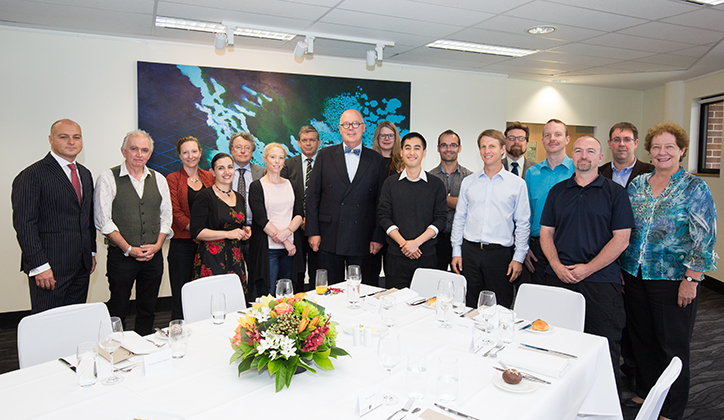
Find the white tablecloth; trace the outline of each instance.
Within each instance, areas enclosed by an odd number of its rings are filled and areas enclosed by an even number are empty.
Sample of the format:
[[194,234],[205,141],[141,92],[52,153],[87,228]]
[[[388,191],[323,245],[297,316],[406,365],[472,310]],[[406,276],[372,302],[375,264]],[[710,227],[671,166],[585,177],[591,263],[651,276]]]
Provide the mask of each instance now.
[[[237,375],[237,364],[228,364],[232,352],[229,341],[237,324],[237,314],[229,314],[225,323],[218,327],[208,320],[191,324],[192,332],[186,357],[173,361],[173,370],[156,376],[144,376],[142,367],[126,373],[123,383],[112,386],[101,385],[100,380],[110,374],[110,363],[100,360],[99,383],[89,388],[80,388],[74,373],[61,363],[54,361],[0,375],[0,411],[3,419],[130,419],[136,413],[146,411],[177,414],[187,420],[246,418],[357,419],[356,403],[358,395],[365,390],[385,384],[386,372],[377,362],[376,347],[353,346],[352,336],[341,331],[342,327],[355,324],[382,325],[380,317],[360,309],[347,309],[345,294],[315,297],[339,325],[338,344],[352,355],[334,360],[335,371],[305,372],[294,377],[290,388],[275,394],[273,380],[266,371],[259,375],[253,370]],[[533,419],[622,418],[605,338],[558,328],[547,334],[517,332],[514,346],[519,342],[555,349],[579,356],[570,361],[570,369],[560,378],[546,378],[553,384],[540,386],[533,392],[524,394],[507,392],[494,386],[490,380],[501,373],[492,368],[497,360],[469,353],[470,337],[453,331],[438,328],[434,310],[399,303],[395,329],[401,336],[404,355],[418,353],[427,354],[426,396],[415,404],[426,409],[436,402],[436,370],[439,355],[452,355],[459,360],[459,391],[457,401],[448,405],[462,412],[485,420],[506,419]],[[364,416],[365,419],[385,419],[407,400],[405,383],[406,357],[393,371],[392,390],[401,399],[397,406],[382,406]],[[362,285],[362,295],[374,289]]]

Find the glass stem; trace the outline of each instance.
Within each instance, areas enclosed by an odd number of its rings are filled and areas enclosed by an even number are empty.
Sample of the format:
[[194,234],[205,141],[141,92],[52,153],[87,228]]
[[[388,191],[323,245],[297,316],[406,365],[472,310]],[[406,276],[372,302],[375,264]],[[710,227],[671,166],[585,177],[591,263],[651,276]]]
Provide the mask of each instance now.
[[111,376],[115,376],[114,361],[114,351],[112,351],[111,353],[110,351],[111,366],[112,370],[111,371]]

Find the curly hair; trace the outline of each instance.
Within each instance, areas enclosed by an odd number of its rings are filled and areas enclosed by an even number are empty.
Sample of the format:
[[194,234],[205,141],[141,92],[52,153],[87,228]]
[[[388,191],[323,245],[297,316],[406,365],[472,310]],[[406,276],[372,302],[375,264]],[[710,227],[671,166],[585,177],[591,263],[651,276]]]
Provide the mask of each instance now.
[[646,151],[650,152],[652,140],[656,137],[664,133],[672,134],[675,137],[677,146],[681,149],[685,150],[682,157],[686,156],[686,152],[688,151],[690,141],[687,133],[681,126],[673,122],[669,121],[668,122],[656,124],[649,129],[646,135],[644,146]]

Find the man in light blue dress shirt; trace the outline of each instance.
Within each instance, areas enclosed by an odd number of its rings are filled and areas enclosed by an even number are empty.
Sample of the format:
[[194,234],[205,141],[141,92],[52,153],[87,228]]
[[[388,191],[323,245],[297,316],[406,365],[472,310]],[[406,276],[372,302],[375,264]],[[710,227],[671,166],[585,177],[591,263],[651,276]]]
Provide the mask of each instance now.
[[502,132],[490,129],[482,132],[478,138],[478,144],[485,168],[465,178],[462,183],[452,229],[451,240],[453,251],[452,267],[455,272],[466,277],[468,288],[466,302],[468,306],[476,307],[479,293],[483,290],[491,290],[495,292],[498,304],[510,308],[513,301],[513,283],[522,272],[524,259],[527,253],[530,221],[530,210],[526,185],[521,178],[503,169],[502,160],[505,153],[505,138]]
[[566,125],[558,119],[551,119],[544,125],[542,143],[547,154],[546,159],[533,166],[527,171],[525,181],[527,185],[531,212],[531,225],[529,249],[525,261],[525,265],[530,274],[529,281],[535,284],[545,284],[545,273],[548,263],[540,247],[540,218],[550,189],[556,184],[571,177],[575,171],[572,159],[566,155],[566,147],[570,140]]

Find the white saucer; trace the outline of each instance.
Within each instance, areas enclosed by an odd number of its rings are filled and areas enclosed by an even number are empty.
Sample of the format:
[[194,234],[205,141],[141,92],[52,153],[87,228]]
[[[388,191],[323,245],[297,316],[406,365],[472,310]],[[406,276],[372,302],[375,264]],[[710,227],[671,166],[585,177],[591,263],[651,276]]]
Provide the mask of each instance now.
[[514,385],[506,383],[502,378],[502,374],[497,374],[493,376],[492,381],[495,386],[503,390],[516,393],[526,393],[534,391],[538,388],[538,384],[534,382],[523,379],[520,383]]

